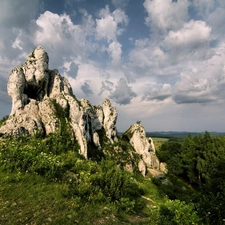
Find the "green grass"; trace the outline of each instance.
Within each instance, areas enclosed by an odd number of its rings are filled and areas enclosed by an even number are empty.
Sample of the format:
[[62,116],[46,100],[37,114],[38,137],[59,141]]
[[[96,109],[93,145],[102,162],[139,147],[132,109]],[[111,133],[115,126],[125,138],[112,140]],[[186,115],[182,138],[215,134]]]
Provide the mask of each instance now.
[[[101,203],[96,204],[92,202],[93,203],[82,202],[81,198],[67,198],[68,186],[64,183],[58,183],[50,182],[46,179],[40,176],[36,175],[16,173],[10,173],[1,171],[0,174],[0,224],[9,225],[16,224],[14,225],[27,224],[52,224],[57,225],[66,224],[70,225],[71,224],[120,224],[120,219],[115,206],[113,204]],[[125,216],[121,221],[125,221]]]
[[[73,142],[63,133],[58,133],[45,138],[25,137],[0,139],[0,225],[15,225],[25,224],[29,225],[40,224],[68,225],[73,224],[109,224],[124,224],[161,225],[160,220],[168,215],[164,214],[160,215],[161,206],[168,204],[168,198],[149,177],[143,178],[137,171],[133,174],[125,171],[117,161],[126,161],[128,152],[133,150],[125,142],[125,140],[121,140],[116,146],[118,150],[117,152],[99,160],[86,160],[78,155],[78,146]],[[179,213],[179,204],[175,202],[178,206],[172,204]],[[134,155],[132,160],[135,161]]]
[[73,224],[76,222],[77,218],[76,212],[73,208],[75,203],[73,199],[67,199],[63,197],[63,193],[66,186],[62,184],[49,182],[44,178],[37,175],[26,174],[16,173],[9,173],[1,171],[0,176],[0,224],[69,224]]
[[[106,201],[96,203],[94,202],[82,202],[82,198],[78,197],[68,197],[68,193],[69,185],[63,182],[53,182],[41,176],[33,174],[16,172],[10,172],[4,171],[1,167],[0,172],[0,224],[9,225],[13,224],[17,225],[22,224],[55,224],[104,224],[149,224],[148,207],[145,208],[138,213],[130,213],[118,212],[118,205],[110,203]],[[156,186],[149,181],[141,179],[143,180],[137,184],[141,187],[143,187],[146,194],[145,198],[141,198],[138,204],[146,204],[152,207],[162,202],[162,198],[157,192]]]
[[[146,204],[141,197],[141,189],[134,181],[131,174],[121,169],[110,159],[98,162],[91,160],[85,160],[77,154],[77,147],[68,142],[64,144],[64,136],[58,135],[52,135],[46,138],[33,138],[25,137],[16,139],[0,139],[0,224],[106,224],[131,224],[134,222],[129,222],[131,215],[136,224],[144,224],[144,220],[139,221],[139,216]],[[146,216],[142,217],[148,220]]]
[[165,142],[169,140],[169,138],[155,137],[152,138],[154,142]]
[[155,147],[156,150],[160,150],[159,149],[163,143],[169,141],[169,138],[156,137],[152,137]]

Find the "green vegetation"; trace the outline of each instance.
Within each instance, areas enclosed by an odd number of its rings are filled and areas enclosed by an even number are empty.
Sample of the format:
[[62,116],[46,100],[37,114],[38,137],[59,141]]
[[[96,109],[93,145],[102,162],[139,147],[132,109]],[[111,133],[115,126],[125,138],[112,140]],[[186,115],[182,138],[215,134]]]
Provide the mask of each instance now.
[[[151,180],[143,178],[138,172],[132,174],[124,170],[127,152],[131,146],[122,140],[107,150],[120,149],[98,162],[84,159],[78,155],[78,150],[79,146],[69,141],[65,142],[65,137],[59,133],[45,138],[35,137],[26,137],[1,139],[0,146],[0,179],[1,185],[0,190],[1,194],[0,201],[0,224],[70,224],[162,224],[166,224],[167,219],[173,217],[171,224],[180,224],[183,218],[191,223],[187,222],[186,224],[198,224],[199,218],[196,213],[191,211],[193,205],[187,204],[183,201],[174,202],[169,200]],[[118,156],[121,156],[122,163],[118,169]],[[182,213],[188,209],[190,209],[187,218]]]
[[0,120],[0,127],[4,125],[9,116],[6,116],[4,117]]
[[[223,224],[225,212],[225,184],[224,180],[225,172],[225,137],[212,136],[207,132],[203,135],[189,136],[183,139],[153,138],[154,142],[158,144],[157,154],[161,162],[166,162],[168,173],[162,178],[154,178],[148,175],[144,178],[140,174],[137,167],[140,157],[127,140],[131,134],[127,132],[119,138],[118,142],[111,144],[107,142],[104,130],[98,131],[103,151],[98,150],[93,144],[89,143],[88,161],[79,155],[79,146],[74,137],[68,122],[68,112],[64,111],[56,102],[52,102],[56,111],[56,116],[60,121],[60,126],[58,132],[45,137],[40,135],[35,137],[25,136],[17,138],[0,138],[0,224],[148,224],[153,225],[208,224]],[[0,125],[4,124],[6,118],[0,121]],[[132,168],[133,173],[128,172]]]
[[[167,174],[175,179],[182,179],[183,183],[193,186],[192,190],[196,190],[191,194],[184,196],[182,193],[179,197],[180,188],[175,191],[171,194],[171,189],[164,187],[164,193],[169,193],[169,197],[181,199],[182,198],[187,202],[191,202],[195,204],[195,208],[198,214],[203,220],[204,224],[224,224],[225,206],[224,208],[225,196],[225,183],[224,179],[225,173],[225,137],[221,136],[219,137],[215,136],[211,136],[209,132],[205,132],[204,136],[200,135],[194,136],[189,135],[183,142],[167,142],[163,144],[158,152],[158,156],[160,160],[167,163],[167,166],[169,173]],[[181,185],[173,185],[173,187],[181,187]],[[162,187],[162,183],[160,183],[158,187]]]
[[1,196],[0,201],[1,209],[0,224],[20,224],[26,223],[30,224],[33,222],[40,224],[60,224],[63,222],[67,224],[74,224],[74,221],[80,224],[86,224],[90,223],[99,224],[98,220],[103,220],[105,224],[117,223],[118,219],[124,217],[123,215],[140,212],[144,206],[143,199],[141,198],[142,190],[132,177],[130,173],[118,168],[114,162],[109,160],[103,160],[99,163],[90,160],[86,160],[79,156],[77,146],[68,144],[65,148],[61,143],[64,143],[63,136],[55,134],[43,139],[36,137],[7,138],[0,141],[0,162]]
[[109,160],[113,160],[117,166],[118,164],[118,166],[123,169],[127,167],[132,167],[132,169],[135,174],[137,173],[139,174],[137,166],[140,159],[141,159],[140,155],[136,153],[131,144],[123,139],[124,138],[119,138],[119,141],[113,144],[107,144],[104,148],[105,158]]
[[169,138],[155,137],[151,138],[153,139],[154,143],[157,142],[165,142],[169,140]]
[[[184,201],[176,202],[168,200],[165,194],[148,178],[143,178],[137,171],[132,174],[125,170],[125,161],[129,154],[128,151],[132,151],[131,146],[123,140],[119,140],[117,144],[104,146],[109,148],[105,152],[105,156],[99,161],[83,159],[78,153],[79,147],[76,142],[68,138],[61,132],[44,138],[38,137],[2,138],[0,141],[0,180],[1,184],[0,191],[0,224],[101,224],[161,224],[169,216],[173,215],[174,224],[178,224],[182,221],[182,212],[192,207],[192,205],[186,204]],[[197,217],[194,211],[187,219],[194,221],[200,219],[190,219]],[[128,164],[132,161],[131,155]],[[181,215],[177,215],[180,209]],[[111,151],[111,155],[106,155]]]
[[153,138],[154,145],[156,150],[159,150],[162,144],[165,142],[169,141],[169,138],[159,137],[153,137],[152,140]]

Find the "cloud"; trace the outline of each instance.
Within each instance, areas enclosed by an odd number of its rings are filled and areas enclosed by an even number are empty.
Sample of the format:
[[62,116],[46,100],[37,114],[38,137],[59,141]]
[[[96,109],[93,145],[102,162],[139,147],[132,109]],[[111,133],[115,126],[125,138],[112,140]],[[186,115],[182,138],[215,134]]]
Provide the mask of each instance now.
[[206,96],[205,93],[201,93],[191,92],[187,94],[188,93],[183,93],[179,92],[181,93],[174,95],[173,100],[178,104],[188,104],[199,103],[201,104],[213,102],[217,99],[215,96]]
[[[36,35],[36,41],[40,44],[48,45],[54,47],[62,48],[64,51],[63,52],[67,51],[70,49],[72,49],[70,45],[64,45],[64,49],[62,47],[63,41],[67,41],[66,40],[70,43],[73,38],[77,41],[79,41],[82,46],[83,42],[81,40],[82,33],[81,29],[79,25],[74,25],[69,16],[65,14],[64,15],[60,15],[52,13],[48,11],[44,12],[46,13],[40,15],[36,22],[39,27],[39,30],[37,30]],[[76,36],[74,35],[76,32]]]
[[[149,79],[165,79],[165,77],[169,77],[173,79],[179,76],[179,75],[187,66],[193,62],[198,61],[203,61],[211,58],[214,53],[214,49],[210,49],[211,33],[211,28],[203,21],[197,21],[191,20],[188,22],[183,24],[181,28],[175,31],[169,31],[160,36],[159,40],[144,39],[136,40],[134,49],[130,51],[129,56],[130,63],[128,63],[133,70],[136,75],[136,79],[141,76],[149,77]],[[167,83],[166,81],[160,80],[159,83]]]
[[208,15],[207,19],[208,25],[209,23],[212,28],[213,36],[214,40],[218,41],[218,39],[223,39],[224,41],[225,37],[224,35],[225,29],[225,22],[224,24],[225,18],[225,9],[223,8],[218,7],[217,9],[212,12]]
[[160,87],[149,87],[150,91],[146,92],[144,96],[143,97],[144,100],[153,101],[151,100],[162,101],[172,96],[172,89],[170,84],[164,84]]
[[215,0],[195,0],[194,2],[193,0],[193,4],[192,2],[194,8],[195,8],[196,11],[197,9],[198,14],[204,18],[205,16],[206,15],[213,9],[215,4]]
[[183,27],[180,29],[176,31],[170,31],[165,39],[165,44],[167,45],[168,49],[175,48],[192,48],[190,49],[202,47],[200,46],[204,45],[208,45],[210,40],[211,27],[210,29],[209,25],[208,27],[204,21],[196,21],[192,20],[187,23],[185,23]]
[[96,19],[96,35],[97,39],[102,40],[107,40],[108,45],[105,49],[108,53],[111,60],[112,65],[117,65],[120,63],[122,52],[122,45],[118,42],[117,37],[121,35],[124,31],[124,27],[128,24],[128,17],[122,9],[118,9],[114,10],[111,14],[107,5],[104,9],[100,10],[99,15],[100,19]]
[[87,59],[87,55],[89,55],[94,52],[98,51],[98,46],[90,38],[88,39],[89,36],[93,36],[93,30],[94,22],[91,16],[87,14],[87,12],[83,10],[83,16],[82,23],[77,25],[71,19],[69,15],[64,14],[60,15],[47,11],[45,13],[40,15],[36,21],[38,28],[35,33],[34,41],[36,45],[40,45],[43,46],[50,56],[50,65],[54,68],[61,66],[65,62],[70,62],[75,59],[79,59],[81,61]]
[[88,96],[89,96],[94,94],[90,86],[87,82],[88,81],[84,82],[85,83],[81,85],[81,89],[87,97]]
[[209,59],[200,62],[196,61],[192,64],[187,66],[180,75],[180,79],[174,87],[174,92],[173,99],[177,104],[198,103],[202,104],[209,103],[220,103],[224,101],[225,95],[225,64],[223,60],[225,56],[225,42],[218,45],[215,49],[215,54]]
[[[162,45],[170,61],[176,63],[183,60],[188,58],[189,60],[204,59],[211,57],[212,51],[210,50],[211,32],[211,27],[207,26],[205,21],[198,21],[190,20],[189,22],[184,24],[182,28],[176,31],[170,31],[166,37]],[[173,60],[170,59],[172,58]]]
[[3,102],[8,102],[9,98],[7,92],[7,79],[4,77],[0,76],[0,101]]
[[135,92],[133,92],[131,87],[127,85],[127,83],[125,79],[123,78],[121,78],[118,82],[116,87],[114,91],[113,91],[109,97],[113,99],[116,103],[123,105],[129,104],[132,98],[136,97],[137,96]]
[[152,60],[153,56],[152,52],[155,51],[151,48],[155,48],[150,42],[148,39],[143,39],[139,40],[136,40],[135,44],[135,48],[129,53],[129,58],[133,65],[141,69],[145,69],[147,67],[154,65],[154,60]]
[[9,114],[9,113],[11,109],[11,102],[9,97],[7,93],[7,79],[3,76],[1,74],[2,71],[0,71],[0,104],[1,106],[0,119],[4,116]]
[[32,19],[33,19],[36,12],[38,8],[38,0],[31,0],[33,1],[27,0],[14,1],[12,0],[1,0],[0,7],[0,27],[2,28],[6,28],[10,27],[11,29],[14,28],[21,28],[25,29]]
[[107,5],[105,9],[100,10],[99,15],[100,19],[96,19],[96,28],[97,38],[101,39],[105,39],[109,42],[110,41],[115,41],[117,40],[117,36],[122,34],[123,30],[123,26],[126,26],[128,23],[128,18],[124,11],[120,9],[117,9],[111,13],[110,14],[109,8]]
[[117,8],[124,8],[128,5],[129,1],[130,0],[122,0],[124,1],[118,0],[111,0],[112,4]]
[[116,40],[117,26],[117,25],[112,16],[108,15],[101,19],[97,19],[96,21],[97,25],[96,32],[97,30],[97,37],[100,38],[105,38],[109,41],[110,40]]
[[189,4],[190,4],[188,0],[177,1],[169,0],[164,1],[160,0],[145,0],[144,4],[143,4],[149,16],[145,18],[146,23],[150,28],[152,31],[156,31],[165,32],[171,29],[172,29],[176,30],[181,28],[184,22],[186,22],[188,18],[188,8]]
[[38,0],[31,1],[27,0],[16,1],[10,0],[2,0],[0,3],[0,34],[1,32],[0,41],[0,50],[1,54],[4,53],[4,57],[10,61],[15,60],[19,57],[21,57],[21,48],[25,47],[24,51],[31,47],[35,46],[31,44],[30,39],[26,40],[26,45],[16,37],[19,36],[28,37],[32,31],[31,26],[34,17],[38,9],[39,9]]
[[[157,77],[160,79],[163,77],[173,76],[177,76],[176,70],[172,64],[171,65],[170,60],[174,60],[172,57],[170,58],[167,52],[162,48],[163,44],[163,42],[158,43],[158,41],[156,42],[152,41],[149,39],[139,39],[141,40],[136,40],[135,45],[135,46],[129,53],[129,61],[126,65],[126,71],[130,71],[128,75],[132,77],[132,82],[140,78],[141,77],[148,77],[149,81],[155,80]],[[164,83],[161,81],[159,81],[159,83]],[[178,66],[179,68],[179,65],[175,65]]]
[[75,78],[77,77],[78,70],[79,68],[77,64],[73,62],[71,62],[69,71],[67,71],[67,74],[72,77]]
[[[112,14],[116,23],[118,24],[116,25],[121,25],[125,26],[128,25],[129,20],[128,17],[124,11],[120,9],[116,9],[116,10],[112,12]],[[120,34],[119,32],[118,34]]]
[[113,66],[114,65],[118,65],[120,63],[122,52],[121,47],[122,47],[120,43],[116,41],[114,41],[111,43],[110,44],[107,50],[109,54],[112,61]]
[[217,100],[212,95],[211,90],[212,84],[210,84],[206,77],[202,76],[200,70],[199,72],[197,68],[194,69],[189,71],[181,75],[181,80],[177,82],[175,88],[174,92],[173,99],[177,104],[198,103],[202,103],[211,102]]
[[102,95],[104,93],[102,92],[107,92],[111,93],[112,92],[114,83],[107,80],[101,82],[101,87],[100,91],[98,95]]

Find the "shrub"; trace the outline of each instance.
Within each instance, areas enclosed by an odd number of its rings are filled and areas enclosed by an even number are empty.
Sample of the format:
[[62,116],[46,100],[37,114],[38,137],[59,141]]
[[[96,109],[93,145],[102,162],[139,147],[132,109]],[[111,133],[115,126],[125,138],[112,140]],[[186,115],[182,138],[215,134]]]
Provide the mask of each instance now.
[[187,204],[184,202],[177,200],[171,201],[173,200],[169,200],[163,205],[161,205],[160,210],[160,215],[159,220],[161,225],[166,224],[164,225],[171,224],[178,225],[183,224],[181,225],[201,224],[201,220],[193,209],[194,209],[194,205],[192,204]]
[[5,123],[9,116],[4,116],[0,121],[0,127],[5,124]]
[[73,167],[75,162],[74,159],[79,158],[77,151],[77,146],[75,145],[68,149],[68,146],[64,147],[60,141],[62,136],[55,134],[44,139],[33,137],[7,138],[0,141],[0,163],[6,170],[15,171],[36,173],[51,179],[62,179],[65,172]]
[[181,225],[179,224],[186,225],[199,225],[203,224],[201,220],[194,210],[194,205],[192,204],[187,204],[184,202],[177,200],[168,200],[158,208],[157,207],[151,208],[149,210],[149,216],[150,224],[159,225]]

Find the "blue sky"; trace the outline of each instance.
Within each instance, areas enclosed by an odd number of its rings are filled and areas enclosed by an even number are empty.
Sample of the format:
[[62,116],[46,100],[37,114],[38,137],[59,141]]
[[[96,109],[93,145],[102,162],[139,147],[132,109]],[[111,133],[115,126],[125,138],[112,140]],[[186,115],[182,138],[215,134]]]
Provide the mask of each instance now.
[[9,114],[11,109],[11,102],[7,93],[7,81],[11,71],[14,67],[22,64],[30,52],[36,47],[40,45],[48,52],[50,60],[49,69],[58,69],[63,76],[67,77],[77,98],[86,98],[93,104],[100,104],[105,98],[109,98],[119,113],[117,127],[119,131],[125,131],[129,126],[137,121],[141,121],[147,131],[166,131],[170,130],[187,131],[225,131],[225,101],[225,0],[81,0],[0,0],[0,117]]

